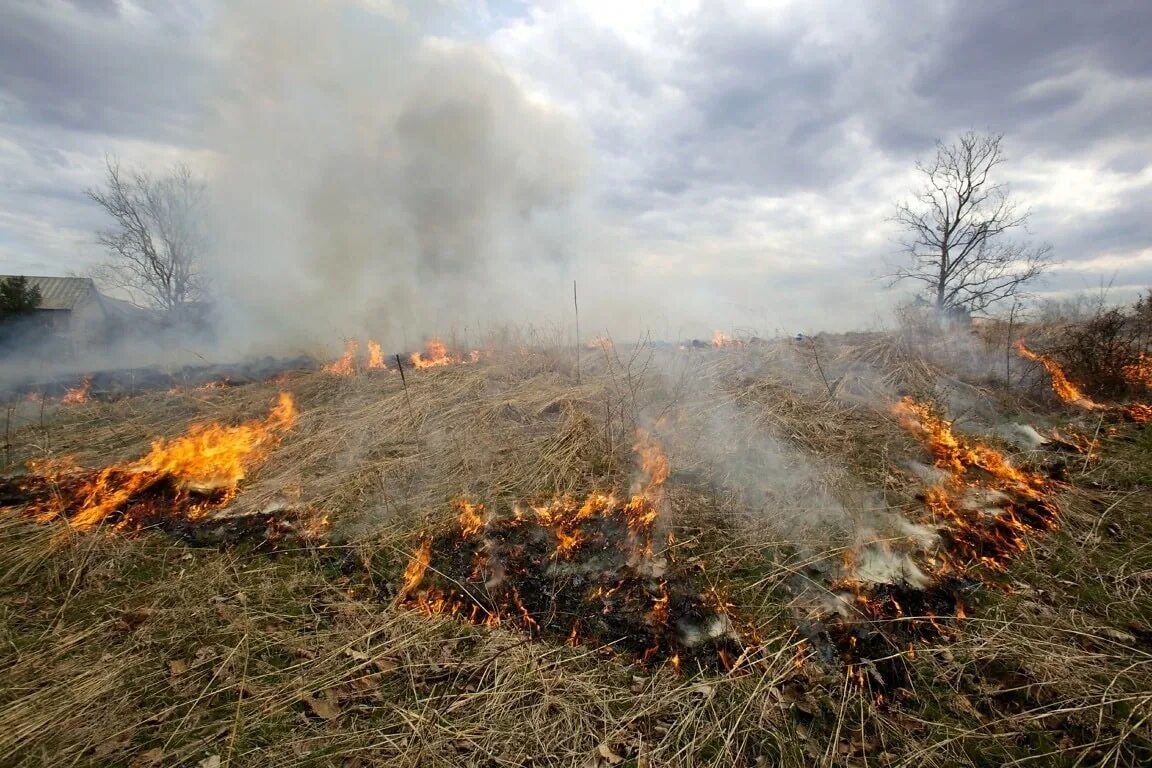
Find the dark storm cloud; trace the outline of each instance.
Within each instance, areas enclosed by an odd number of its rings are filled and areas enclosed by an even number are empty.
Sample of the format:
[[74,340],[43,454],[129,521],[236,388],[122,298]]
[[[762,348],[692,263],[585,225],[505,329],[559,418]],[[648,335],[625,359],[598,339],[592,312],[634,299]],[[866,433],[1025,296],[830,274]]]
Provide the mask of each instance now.
[[179,4],[155,3],[131,19],[113,3],[88,2],[70,4],[23,2],[0,5],[0,95],[8,105],[0,118],[5,123],[132,137],[175,139],[187,133],[188,122],[201,110],[199,84],[206,64],[200,39],[196,37],[197,12]]

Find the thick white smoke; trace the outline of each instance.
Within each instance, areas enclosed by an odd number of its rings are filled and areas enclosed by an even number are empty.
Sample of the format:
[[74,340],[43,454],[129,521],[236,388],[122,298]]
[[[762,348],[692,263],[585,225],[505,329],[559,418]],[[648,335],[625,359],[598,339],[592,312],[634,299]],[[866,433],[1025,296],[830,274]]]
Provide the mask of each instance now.
[[217,240],[208,266],[215,282],[223,338],[248,351],[279,352],[336,348],[344,335],[372,336],[395,350],[424,336],[548,316],[538,283],[546,283],[561,296],[570,273],[564,262],[572,254],[570,211],[581,191],[586,155],[580,133],[558,112],[530,97],[485,49],[427,34],[435,15],[395,10],[371,13],[363,4],[343,0],[315,3],[247,0],[226,5],[219,20],[219,95],[207,138],[220,160],[212,175]]

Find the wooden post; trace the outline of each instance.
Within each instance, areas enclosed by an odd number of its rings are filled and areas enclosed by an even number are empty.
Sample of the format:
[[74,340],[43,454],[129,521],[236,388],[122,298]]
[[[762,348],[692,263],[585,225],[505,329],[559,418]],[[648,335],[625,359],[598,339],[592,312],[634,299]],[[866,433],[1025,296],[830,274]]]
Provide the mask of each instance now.
[[580,357],[581,339],[579,325],[579,317],[577,295],[577,285],[576,280],[573,280],[573,298],[575,314],[576,332],[576,372],[577,384],[581,383],[580,366]]
[[403,391],[404,391],[406,406],[413,429],[418,442],[419,439],[417,425],[415,421],[414,415],[406,382],[402,360],[399,354],[395,354],[395,358],[402,381]]

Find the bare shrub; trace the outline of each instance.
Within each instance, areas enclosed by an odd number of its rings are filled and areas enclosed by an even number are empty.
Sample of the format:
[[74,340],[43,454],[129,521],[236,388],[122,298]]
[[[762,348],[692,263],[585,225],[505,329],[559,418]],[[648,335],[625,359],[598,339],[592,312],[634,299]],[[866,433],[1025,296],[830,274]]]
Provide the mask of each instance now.
[[1052,347],[1052,352],[1062,364],[1070,379],[1076,382],[1091,394],[1106,397],[1122,397],[1134,394],[1134,384],[1125,377],[1124,368],[1138,363],[1144,348],[1138,323],[1120,308],[1100,309],[1090,320],[1065,327],[1061,334],[1061,341]]

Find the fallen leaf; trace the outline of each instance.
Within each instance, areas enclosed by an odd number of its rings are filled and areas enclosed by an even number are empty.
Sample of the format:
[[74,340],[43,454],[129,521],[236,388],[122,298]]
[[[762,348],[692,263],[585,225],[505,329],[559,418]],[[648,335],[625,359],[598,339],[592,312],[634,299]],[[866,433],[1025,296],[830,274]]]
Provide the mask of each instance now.
[[123,631],[133,631],[155,613],[154,609],[148,608],[137,608],[122,612],[117,623],[117,627]]
[[186,673],[190,666],[184,661],[180,659],[175,659],[168,662],[168,666],[171,676],[177,677]]
[[373,660],[373,663],[380,674],[387,674],[392,672],[399,668],[399,663],[394,659],[387,657],[380,657]]
[[148,768],[151,766],[158,765],[162,762],[164,755],[163,749],[158,747],[146,751],[135,757],[130,765],[134,768]]
[[131,737],[127,735],[122,735],[96,745],[94,752],[97,757],[107,757],[121,751],[127,747],[131,741]]
[[624,758],[614,752],[607,743],[601,743],[598,748],[598,754],[611,765],[618,765],[624,762]]
[[329,699],[318,699],[309,695],[303,698],[303,700],[310,710],[317,716],[327,721],[331,721],[336,719],[340,716],[341,712],[338,705],[333,701]]
[[197,763],[197,768],[219,768],[222,762],[219,755],[210,755]]

